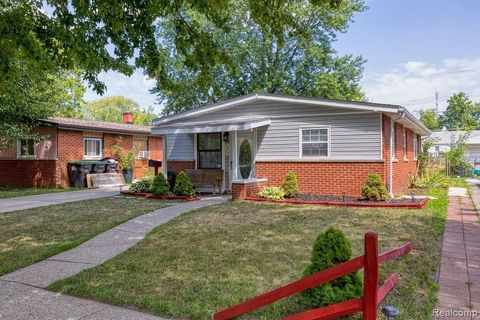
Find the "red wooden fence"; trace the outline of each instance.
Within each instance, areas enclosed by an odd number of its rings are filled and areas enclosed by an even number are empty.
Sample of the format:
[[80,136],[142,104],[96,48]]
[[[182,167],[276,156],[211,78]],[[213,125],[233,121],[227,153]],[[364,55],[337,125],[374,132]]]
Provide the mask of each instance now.
[[257,309],[282,299],[344,276],[364,268],[364,280],[363,297],[345,301],[324,307],[288,316],[283,320],[317,320],[332,319],[360,312],[362,312],[362,320],[376,320],[378,305],[399,281],[397,274],[392,274],[379,289],[378,287],[379,275],[379,264],[384,262],[401,256],[411,251],[413,247],[410,242],[402,246],[380,254],[378,254],[378,234],[370,232],[365,234],[364,243],[364,255],[353,259],[268,292],[240,303],[234,306],[221,310],[214,314],[213,320],[228,320]]

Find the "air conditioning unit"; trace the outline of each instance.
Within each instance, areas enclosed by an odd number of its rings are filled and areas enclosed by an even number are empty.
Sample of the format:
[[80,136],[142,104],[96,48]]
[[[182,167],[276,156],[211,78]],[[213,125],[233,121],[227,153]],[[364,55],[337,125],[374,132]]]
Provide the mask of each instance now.
[[149,159],[150,157],[150,152],[148,151],[139,151],[138,158],[145,159]]

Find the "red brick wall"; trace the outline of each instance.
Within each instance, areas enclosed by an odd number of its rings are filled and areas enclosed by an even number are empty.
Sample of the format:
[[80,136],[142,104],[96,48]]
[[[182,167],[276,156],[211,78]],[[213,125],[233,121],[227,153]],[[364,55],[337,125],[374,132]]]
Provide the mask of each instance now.
[[182,161],[178,160],[170,160],[170,161],[167,159],[168,172],[173,170],[177,175],[180,171],[184,171],[186,169],[195,169],[195,161],[193,160],[189,161],[189,160]]
[[51,188],[59,186],[59,178],[57,170],[57,160],[0,160],[0,185],[14,187],[33,187],[44,188],[48,187]]
[[75,131],[59,129],[57,134],[58,148],[57,146],[58,154],[58,163],[60,175],[60,185],[65,188],[69,187],[68,177],[67,162],[82,160],[83,158],[83,131]]
[[360,196],[362,187],[366,177],[370,173],[378,173],[384,178],[384,162],[256,162],[256,174],[257,178],[267,178],[269,186],[281,186],[286,173],[291,170],[295,172],[297,176],[301,192],[325,195],[342,195],[343,191],[347,196]]
[[236,183],[232,183],[232,188],[231,192],[233,200],[237,200],[244,199],[247,197],[255,197],[258,193],[264,186],[269,185],[270,185],[267,180],[266,182],[260,182],[244,184]]

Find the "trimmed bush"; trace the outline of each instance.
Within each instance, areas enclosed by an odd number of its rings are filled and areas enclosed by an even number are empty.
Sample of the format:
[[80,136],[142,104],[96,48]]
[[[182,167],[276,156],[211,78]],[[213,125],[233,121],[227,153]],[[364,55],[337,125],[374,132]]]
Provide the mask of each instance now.
[[[350,242],[339,229],[329,228],[326,232],[319,235],[314,243],[309,266],[305,270],[303,274],[304,277],[314,274],[349,260],[352,256],[352,250]],[[359,297],[362,292],[362,279],[358,272],[355,272],[345,276],[316,287],[303,292],[302,295],[308,304],[312,307],[320,307]]]
[[373,174],[369,174],[366,178],[365,184],[362,188],[362,195],[367,199],[373,201],[383,201],[387,199],[388,193],[383,181],[380,175],[375,173]]
[[169,184],[167,180],[165,178],[163,174],[159,173],[154,177],[151,190],[153,194],[160,195],[167,195],[169,192]]
[[192,197],[195,195],[195,191],[192,183],[190,179],[186,174],[184,171],[181,171],[176,178],[174,189],[174,194],[177,195],[187,196]]
[[147,193],[152,191],[151,190],[153,180],[153,176],[144,176],[136,182],[131,184],[129,187],[129,191],[132,192],[143,192]]
[[258,197],[263,198],[275,200],[280,200],[284,198],[285,194],[285,193],[282,188],[273,186],[269,186],[262,188],[262,189],[257,195]]
[[300,190],[299,189],[297,177],[294,171],[289,171],[286,175],[284,179],[281,188],[283,189],[286,198],[290,198],[294,197],[299,194]]

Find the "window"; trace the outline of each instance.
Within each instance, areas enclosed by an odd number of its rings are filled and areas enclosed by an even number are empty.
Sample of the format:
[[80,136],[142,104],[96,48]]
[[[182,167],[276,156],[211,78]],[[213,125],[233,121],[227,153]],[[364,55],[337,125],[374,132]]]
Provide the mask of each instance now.
[[134,149],[137,153],[137,158],[149,158],[149,154],[148,149],[149,151],[148,145],[148,141],[146,140],[133,140],[133,151]]
[[240,175],[242,179],[246,179],[250,178],[252,171],[252,149],[251,144],[249,140],[245,138],[246,139],[243,139],[239,146],[239,167]]
[[440,146],[435,146],[435,152],[439,152],[440,150]]
[[310,128],[308,129],[300,129],[301,139],[301,148],[300,153],[301,157],[329,157],[329,128]]
[[222,169],[222,144],[221,133],[207,133],[205,134],[198,134],[197,146],[198,164],[199,169]]
[[84,138],[84,158],[101,158],[102,156],[102,139],[98,138]]
[[22,139],[18,141],[18,145],[17,156],[20,157],[34,157],[35,155],[35,140],[33,139]]
[[405,128],[403,130],[403,151],[404,159],[407,159],[408,158],[407,149],[407,132]]
[[413,142],[414,156],[414,160],[417,160],[418,152],[418,139],[416,134],[414,134],[413,137]]

